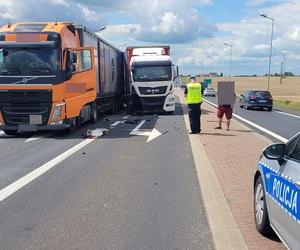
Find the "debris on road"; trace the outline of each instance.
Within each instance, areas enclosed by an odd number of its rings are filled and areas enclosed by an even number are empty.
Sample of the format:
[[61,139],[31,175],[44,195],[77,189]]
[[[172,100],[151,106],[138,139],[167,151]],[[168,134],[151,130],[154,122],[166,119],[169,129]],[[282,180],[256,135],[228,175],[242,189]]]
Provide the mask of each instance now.
[[104,128],[101,128],[97,129],[93,129],[95,130],[88,129],[86,133],[86,137],[89,138],[93,138],[97,137],[96,138],[100,137],[104,135],[107,135],[108,131],[108,130]]

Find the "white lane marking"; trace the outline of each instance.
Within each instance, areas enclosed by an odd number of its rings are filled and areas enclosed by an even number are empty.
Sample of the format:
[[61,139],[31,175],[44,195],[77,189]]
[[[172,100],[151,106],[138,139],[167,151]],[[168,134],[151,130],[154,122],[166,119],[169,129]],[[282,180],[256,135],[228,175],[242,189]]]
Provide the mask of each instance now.
[[34,135],[26,140],[25,143],[31,142],[36,140],[44,138],[55,134],[55,132],[50,132],[52,133],[48,133],[40,136],[36,136]]
[[117,121],[115,122],[109,126],[114,127],[120,124],[121,122],[122,121]]
[[274,111],[274,112],[288,116],[300,119],[300,116],[299,116],[292,114],[284,112],[278,111]]
[[126,116],[122,117],[122,119],[128,119],[129,117],[130,116]]
[[161,135],[162,135],[157,129],[153,128],[151,132],[147,131],[139,131],[139,129],[143,126],[146,121],[147,120],[142,120],[130,133],[130,135],[144,136],[148,137],[147,142],[147,143],[153,140]]
[[93,138],[89,139],[86,139],[53,159],[41,166],[24,176],[12,183],[6,187],[0,190],[0,202],[7,198],[28,184],[37,178],[45,173],[49,170],[69,157],[89,144],[95,140],[97,138]]
[[[233,114],[233,116],[246,123],[267,134],[285,143],[288,142],[288,139],[285,138],[265,128],[259,125],[244,118],[236,114]],[[217,105],[205,99],[204,101],[215,107],[217,107]]]

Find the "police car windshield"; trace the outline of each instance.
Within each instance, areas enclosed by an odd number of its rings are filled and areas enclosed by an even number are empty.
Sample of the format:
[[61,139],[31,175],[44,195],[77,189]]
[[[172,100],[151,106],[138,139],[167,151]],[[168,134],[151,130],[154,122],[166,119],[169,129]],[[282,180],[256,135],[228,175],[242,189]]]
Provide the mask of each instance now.
[[50,48],[41,49],[29,48],[0,48],[0,76],[34,76],[55,75],[60,68],[59,50]]
[[144,82],[157,81],[170,81],[172,78],[172,73],[171,66],[137,66],[132,69],[133,76],[133,80],[136,81]]

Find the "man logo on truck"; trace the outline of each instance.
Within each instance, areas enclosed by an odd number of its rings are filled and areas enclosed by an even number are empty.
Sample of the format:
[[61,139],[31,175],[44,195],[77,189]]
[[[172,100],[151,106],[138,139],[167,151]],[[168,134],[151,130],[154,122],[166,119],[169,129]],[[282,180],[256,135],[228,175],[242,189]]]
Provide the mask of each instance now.
[[156,94],[160,92],[159,89],[147,89],[147,93]]

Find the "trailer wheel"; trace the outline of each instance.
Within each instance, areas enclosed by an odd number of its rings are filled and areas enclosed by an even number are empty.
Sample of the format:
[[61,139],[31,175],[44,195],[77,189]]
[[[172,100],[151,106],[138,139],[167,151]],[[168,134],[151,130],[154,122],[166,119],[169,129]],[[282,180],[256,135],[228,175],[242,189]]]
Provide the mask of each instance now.
[[97,106],[95,102],[91,104],[91,121],[92,123],[96,123],[98,121],[98,117],[99,115]]

